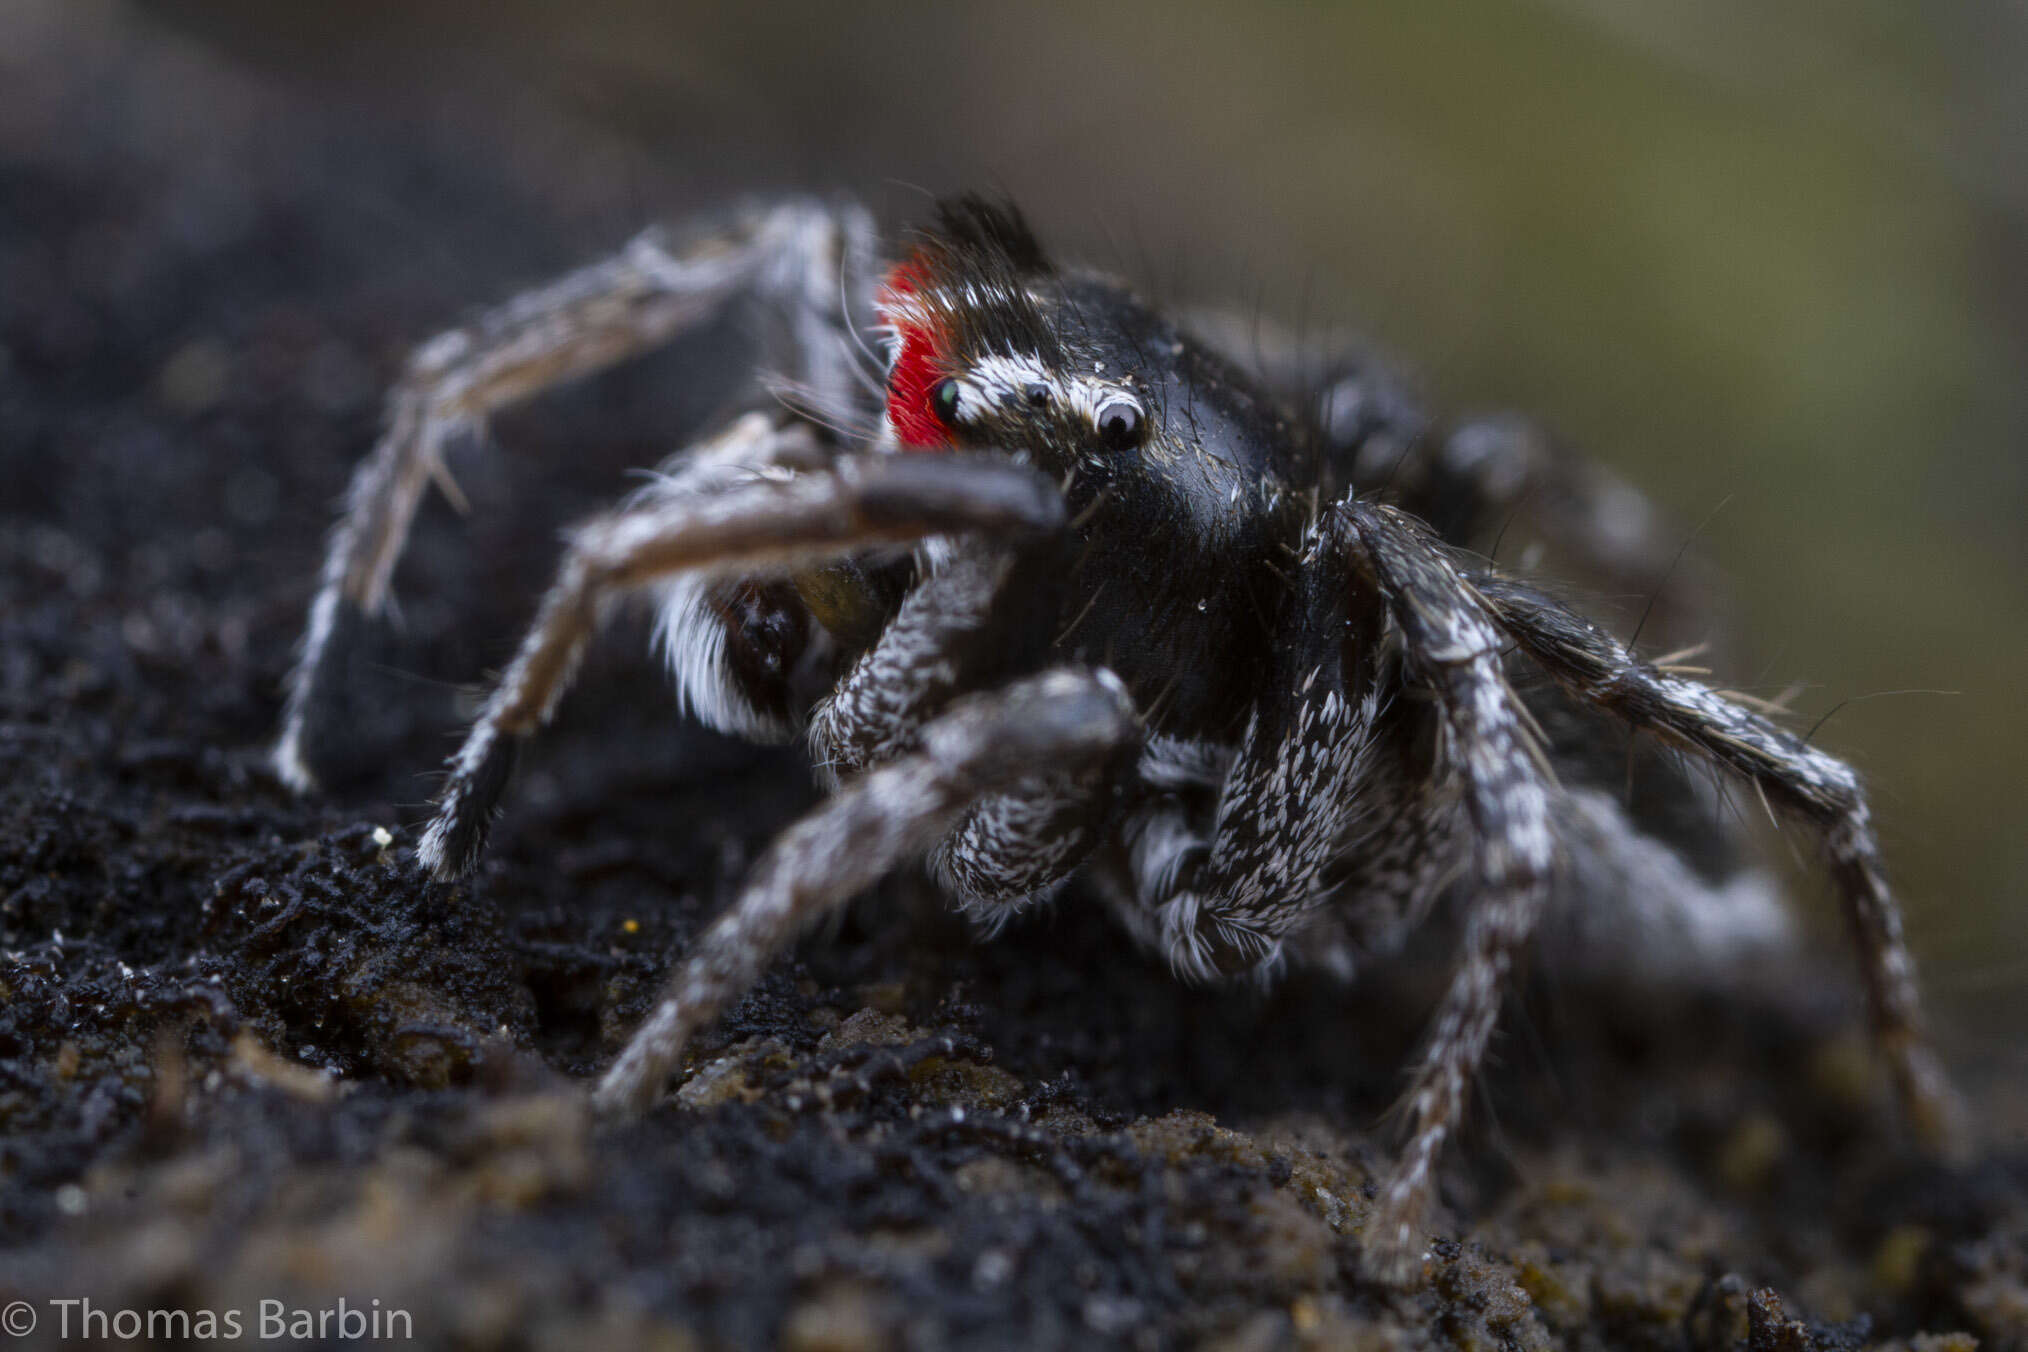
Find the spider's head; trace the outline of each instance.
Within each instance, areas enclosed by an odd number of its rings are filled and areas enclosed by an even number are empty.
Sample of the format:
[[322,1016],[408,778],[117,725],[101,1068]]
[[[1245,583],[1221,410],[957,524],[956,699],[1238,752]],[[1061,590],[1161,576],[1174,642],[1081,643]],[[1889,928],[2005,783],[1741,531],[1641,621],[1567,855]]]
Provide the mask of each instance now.
[[1147,432],[1148,412],[1132,371],[1092,354],[1084,316],[1020,215],[1010,206],[970,196],[941,204],[938,222],[888,275],[880,297],[880,314],[890,336],[885,425],[898,449],[935,452],[963,447],[997,450],[1042,466],[1103,451],[1127,451],[1140,445]]

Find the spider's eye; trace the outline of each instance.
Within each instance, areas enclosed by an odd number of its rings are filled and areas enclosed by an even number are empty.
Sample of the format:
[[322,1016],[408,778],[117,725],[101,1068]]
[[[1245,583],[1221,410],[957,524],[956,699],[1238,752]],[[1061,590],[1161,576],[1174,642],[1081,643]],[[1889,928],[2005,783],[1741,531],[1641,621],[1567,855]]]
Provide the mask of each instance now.
[[1032,382],[1025,387],[1024,396],[1029,407],[1039,409],[1046,407],[1050,401],[1050,390],[1047,384],[1040,382]]
[[1140,407],[1132,399],[1114,398],[1098,408],[1095,420],[1101,440],[1106,447],[1115,450],[1131,449],[1141,442],[1144,431],[1144,419]]
[[937,417],[947,426],[955,424],[959,405],[959,386],[956,379],[947,377],[938,381],[931,389],[931,405]]

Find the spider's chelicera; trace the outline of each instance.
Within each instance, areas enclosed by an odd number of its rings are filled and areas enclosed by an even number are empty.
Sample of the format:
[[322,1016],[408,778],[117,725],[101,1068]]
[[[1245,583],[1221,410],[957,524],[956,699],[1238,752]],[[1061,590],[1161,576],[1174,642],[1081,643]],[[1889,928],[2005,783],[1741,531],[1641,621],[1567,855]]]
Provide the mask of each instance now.
[[[1411,1273],[1438,1152],[1458,1124],[1512,967],[1553,899],[1638,911],[1686,933],[1764,928],[1769,890],[1751,869],[1710,864],[1727,827],[1680,764],[1675,815],[1640,812],[1543,728],[1622,723],[1726,770],[1819,835],[1858,948],[1876,1035],[1917,1123],[1941,1131],[1951,1097],[1923,1036],[1912,968],[1856,776],[1740,702],[1645,660],[1540,590],[1451,547],[1532,496],[1557,503],[1573,555],[1631,586],[1664,585],[1637,494],[1506,421],[1437,431],[1369,370],[1268,350],[1253,375],[1106,276],[1054,266],[1012,208],[965,198],[881,269],[871,220],[858,208],[798,202],[749,211],[680,245],[659,233],[421,347],[391,400],[389,431],[355,478],[312,614],[275,761],[291,785],[312,784],[338,651],[380,607],[417,502],[447,442],[513,401],[672,339],[742,298],[771,308],[786,339],[769,357],[804,412],[751,413],[672,461],[631,500],[575,531],[540,613],[456,757],[418,856],[440,878],[472,869],[518,742],[544,725],[613,602],[645,594],[682,700],[705,724],[757,740],[805,739],[832,794],[761,857],[736,901],[677,965],[662,1000],[593,1091],[605,1111],[637,1113],[662,1095],[691,1032],[717,1018],[808,923],[918,858],[956,904],[991,925],[1082,873],[1130,931],[1191,979],[1270,974],[1290,961],[1350,968],[1384,957],[1446,892],[1458,898],[1461,953],[1405,1097],[1408,1136],[1365,1237],[1374,1273]],[[862,356],[877,360],[880,404],[867,399]],[[1548,679],[1524,701],[1509,679],[1523,673]]]

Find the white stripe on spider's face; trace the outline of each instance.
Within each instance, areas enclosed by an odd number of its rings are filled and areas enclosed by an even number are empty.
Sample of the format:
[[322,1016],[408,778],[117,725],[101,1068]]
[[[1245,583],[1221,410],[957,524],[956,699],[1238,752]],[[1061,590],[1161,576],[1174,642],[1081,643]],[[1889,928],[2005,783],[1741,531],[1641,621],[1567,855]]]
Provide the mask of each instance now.
[[1053,371],[1033,356],[1022,354],[990,354],[976,360],[959,380],[958,419],[964,421],[982,418],[997,408],[1011,406],[1046,406],[1068,411],[1079,423],[1097,432],[1099,409],[1125,399],[1143,413],[1139,399],[1121,383],[1090,376]]
[[[1083,428],[1097,434],[1101,410],[1126,401],[1143,418],[1147,412],[1130,379],[1108,378],[1097,362],[1088,374],[1050,366],[1032,352],[1006,346],[960,362],[952,372],[958,399],[949,417],[958,425],[982,425],[1007,409],[1064,412]],[[879,321],[872,330],[879,345],[890,378],[903,350],[905,332],[946,329],[952,311],[981,311],[1011,298],[968,281],[929,290],[887,294],[879,304]],[[900,449],[890,416],[883,416],[874,449]],[[1050,303],[1032,292],[1021,298],[1041,311]]]

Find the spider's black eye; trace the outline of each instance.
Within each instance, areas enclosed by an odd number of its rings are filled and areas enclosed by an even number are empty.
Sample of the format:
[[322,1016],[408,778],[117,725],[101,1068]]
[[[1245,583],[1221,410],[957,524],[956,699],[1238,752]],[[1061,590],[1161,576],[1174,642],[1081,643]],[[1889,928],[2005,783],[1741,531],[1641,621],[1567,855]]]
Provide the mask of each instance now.
[[1050,390],[1047,384],[1040,382],[1031,382],[1025,388],[1024,393],[1027,404],[1032,408],[1039,409],[1047,406],[1050,401]]
[[931,391],[931,403],[936,416],[947,425],[956,423],[959,402],[959,387],[956,379],[947,377],[935,383]]
[[1141,442],[1144,431],[1144,419],[1140,407],[1131,399],[1117,398],[1107,402],[1098,409],[1095,420],[1102,443],[1111,450],[1130,450]]

